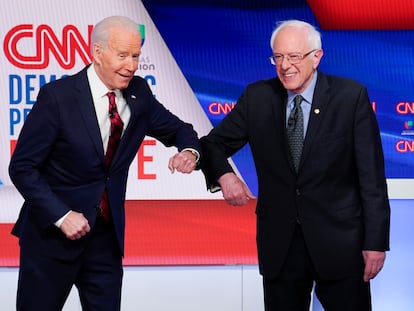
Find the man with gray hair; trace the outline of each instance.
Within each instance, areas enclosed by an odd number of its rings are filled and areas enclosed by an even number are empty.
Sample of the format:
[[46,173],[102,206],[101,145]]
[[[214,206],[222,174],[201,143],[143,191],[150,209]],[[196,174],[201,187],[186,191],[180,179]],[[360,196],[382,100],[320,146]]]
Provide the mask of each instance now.
[[257,245],[260,272],[263,276],[265,311],[300,311],[309,310],[312,288],[315,283],[315,292],[326,311],[371,311],[370,282],[382,269],[389,244],[390,211],[387,193],[382,146],[376,118],[365,87],[353,80],[324,74],[317,68],[323,55],[320,34],[311,24],[297,20],[289,20],[280,23],[272,34],[270,43],[272,51],[270,62],[275,66],[277,77],[248,85],[232,111],[206,136],[201,139],[204,156],[201,165],[211,192],[220,188],[224,198],[231,205],[242,205],[255,198],[248,188],[234,172],[227,159],[249,142],[258,178],[257,221]]
[[120,16],[112,16],[101,21],[93,28],[91,47],[93,63],[76,74],[50,83],[40,89],[36,103],[28,116],[21,132],[9,166],[11,179],[25,200],[12,234],[18,236],[21,251],[17,298],[17,310],[57,311],[62,309],[73,285],[77,286],[83,310],[115,311],[120,309],[122,275],[122,258],[124,251],[125,212],[124,207],[128,171],[141,143],[146,135],[154,137],[167,146],[176,146],[179,152],[169,159],[168,167],[173,172],[192,173],[201,154],[197,134],[191,125],[184,122],[170,112],[156,100],[144,78],[133,75],[137,69],[141,50],[141,36],[137,24],[128,18]]

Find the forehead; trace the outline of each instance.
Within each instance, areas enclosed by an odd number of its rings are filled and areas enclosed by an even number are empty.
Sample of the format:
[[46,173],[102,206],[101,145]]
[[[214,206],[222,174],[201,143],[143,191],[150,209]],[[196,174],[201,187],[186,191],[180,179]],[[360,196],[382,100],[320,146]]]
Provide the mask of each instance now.
[[287,26],[289,27],[282,28],[279,32],[275,38],[273,49],[275,52],[282,53],[302,52],[309,48],[308,38],[307,31],[301,28],[293,27]]
[[136,32],[132,32],[128,30],[122,28],[116,27],[118,28],[113,28],[110,32],[108,39],[108,44],[112,49],[119,50],[130,50],[138,52],[141,48],[141,37],[138,31]]

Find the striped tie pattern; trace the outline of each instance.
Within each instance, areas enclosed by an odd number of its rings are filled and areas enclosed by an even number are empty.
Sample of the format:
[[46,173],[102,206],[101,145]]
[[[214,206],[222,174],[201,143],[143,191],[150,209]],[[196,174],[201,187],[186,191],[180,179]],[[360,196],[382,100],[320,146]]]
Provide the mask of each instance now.
[[[116,97],[114,92],[109,92],[105,95],[107,95],[109,99],[108,113],[110,118],[111,125],[110,128],[110,134],[107,149],[105,156],[105,164],[107,168],[109,168],[120,141],[121,136],[123,128],[123,123],[118,112],[115,99]],[[102,198],[100,206],[100,212],[103,218],[110,222],[110,218],[111,220],[109,202],[107,190],[105,188]]]

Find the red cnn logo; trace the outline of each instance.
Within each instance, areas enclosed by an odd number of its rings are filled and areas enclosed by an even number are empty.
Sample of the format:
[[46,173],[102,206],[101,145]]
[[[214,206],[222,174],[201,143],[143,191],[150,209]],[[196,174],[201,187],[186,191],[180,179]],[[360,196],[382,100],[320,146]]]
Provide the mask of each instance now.
[[[78,29],[73,25],[66,25],[62,30],[62,37],[60,41],[54,31],[50,26],[43,24],[34,29],[33,25],[29,24],[23,24],[14,27],[7,33],[4,39],[3,47],[5,55],[10,62],[15,66],[22,69],[44,69],[48,67],[51,55],[53,55],[60,66],[64,69],[70,69],[74,67],[77,53],[85,65],[91,62],[90,50],[90,37],[93,26],[91,25],[88,26],[88,39],[85,41]],[[25,55],[19,51],[18,46],[28,40],[32,40],[35,48],[35,55]]]
[[405,153],[414,152],[414,141],[401,140],[396,143],[396,148],[397,152],[401,153]]
[[404,114],[402,115],[409,114],[414,114],[414,102],[398,102],[396,106],[396,110],[398,114]]

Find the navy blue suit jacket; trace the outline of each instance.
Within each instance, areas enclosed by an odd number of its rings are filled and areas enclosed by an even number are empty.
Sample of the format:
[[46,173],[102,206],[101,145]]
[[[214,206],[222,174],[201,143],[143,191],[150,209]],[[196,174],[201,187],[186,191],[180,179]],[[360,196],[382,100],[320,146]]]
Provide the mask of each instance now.
[[87,67],[77,74],[49,83],[40,89],[37,101],[27,118],[19,137],[9,168],[11,178],[16,187],[23,196],[25,201],[12,233],[20,237],[20,245],[57,257],[69,259],[78,255],[83,248],[89,236],[74,241],[67,239],[54,223],[70,210],[83,213],[93,228],[104,187],[108,189],[112,215],[120,250],[123,254],[125,218],[124,206],[128,169],[142,141],[146,135],[152,136],[167,146],[175,145],[178,149],[189,148],[200,150],[197,135],[190,124],[185,123],[171,113],[155,99],[145,80],[136,76],[122,93],[131,111],[131,118],[109,169],[105,168],[104,153],[102,141],[86,73]]

